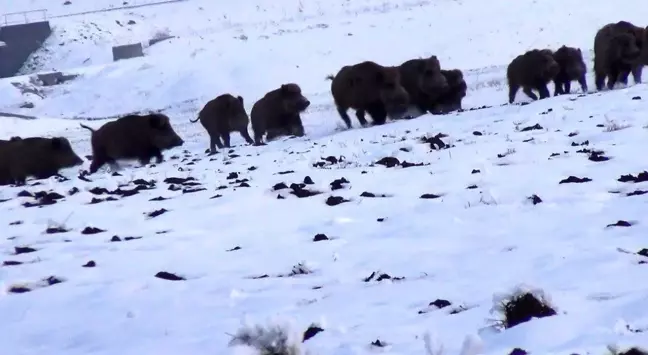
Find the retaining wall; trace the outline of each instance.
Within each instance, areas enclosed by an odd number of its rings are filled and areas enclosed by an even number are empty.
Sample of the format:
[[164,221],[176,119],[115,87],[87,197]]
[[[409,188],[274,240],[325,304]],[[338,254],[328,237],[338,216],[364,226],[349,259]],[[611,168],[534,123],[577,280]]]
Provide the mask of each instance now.
[[52,32],[49,21],[42,21],[30,23],[17,24],[0,27],[0,41],[6,44],[0,47],[0,78],[6,78],[16,75],[27,59],[33,52],[40,48]]

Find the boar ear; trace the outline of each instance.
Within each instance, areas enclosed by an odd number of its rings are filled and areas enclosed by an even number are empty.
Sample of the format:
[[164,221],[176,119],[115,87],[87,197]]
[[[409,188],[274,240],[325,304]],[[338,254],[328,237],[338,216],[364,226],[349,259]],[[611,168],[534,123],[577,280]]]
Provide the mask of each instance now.
[[242,105],[244,104],[244,100],[242,96],[237,96],[237,98]]
[[440,62],[437,56],[436,55],[432,55],[428,60],[433,62],[436,67],[437,64],[440,68]]

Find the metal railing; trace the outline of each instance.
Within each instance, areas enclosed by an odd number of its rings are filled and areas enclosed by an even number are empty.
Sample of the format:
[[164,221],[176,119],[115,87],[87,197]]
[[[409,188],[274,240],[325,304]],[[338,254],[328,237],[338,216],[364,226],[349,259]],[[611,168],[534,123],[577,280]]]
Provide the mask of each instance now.
[[47,19],[47,9],[37,9],[39,10],[21,11],[22,12],[7,13],[0,15],[0,26],[4,26],[18,24],[26,24],[31,22],[46,21]]
[[80,12],[73,13],[61,14],[50,16],[50,18],[60,18],[77,16],[90,14],[101,13],[139,8],[153,6],[190,1],[188,0],[153,0],[146,2],[137,2],[133,1],[128,5],[121,6]]

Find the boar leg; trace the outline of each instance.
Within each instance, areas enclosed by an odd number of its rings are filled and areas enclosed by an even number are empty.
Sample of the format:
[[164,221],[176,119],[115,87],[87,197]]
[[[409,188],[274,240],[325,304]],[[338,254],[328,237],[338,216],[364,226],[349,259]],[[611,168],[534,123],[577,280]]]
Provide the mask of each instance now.
[[340,116],[343,120],[347,126],[348,130],[349,129],[353,126],[351,124],[351,120],[347,112],[347,109],[344,109],[340,106],[336,106],[337,108],[337,110]]
[[537,89],[539,93],[541,99],[549,98],[551,96],[548,88],[546,84],[543,83],[538,85]]
[[622,83],[625,86],[629,85],[628,84],[628,78],[630,74],[630,71],[626,70],[622,70],[618,76],[618,82]]
[[267,133],[266,138],[267,141],[271,141],[284,134],[284,132],[279,128],[274,128],[272,129],[268,129]]
[[22,186],[26,185],[26,177],[22,176],[20,177],[18,177],[14,178],[14,185],[18,186]]
[[8,180],[12,183],[17,186],[21,186],[26,184],[26,179],[27,175],[22,172],[22,169],[18,169],[11,167],[9,167],[8,175],[9,179]]
[[529,97],[535,101],[536,100],[538,100],[538,96],[533,92],[531,87],[523,87],[523,92]]
[[254,133],[254,146],[260,146],[264,145],[262,138],[264,133],[260,133],[256,131]]
[[588,88],[586,79],[585,75],[582,75],[578,80],[579,83],[584,94],[588,92]]
[[358,120],[363,127],[365,127],[369,124],[368,123],[365,117],[365,110],[363,109],[357,109],[356,112],[356,116]]
[[89,173],[92,174],[94,173],[101,167],[106,163],[112,162],[111,161],[103,152],[97,151],[93,153],[93,159],[89,169]]
[[599,71],[595,71],[595,84],[597,91],[601,91],[603,88],[605,83],[606,75],[603,73]]
[[156,147],[152,146],[150,147],[149,147],[147,151],[140,155],[139,159],[138,159],[141,165],[144,166],[150,163],[151,159],[151,158],[155,157],[158,164],[162,162],[163,160],[162,154],[160,149]]
[[608,79],[607,86],[608,89],[611,90],[613,89],[616,83],[620,73],[618,69],[614,68],[615,69],[611,69],[607,79]]
[[12,174],[12,178],[14,185],[18,186],[22,186],[26,184],[26,175],[21,173],[17,174]]
[[150,161],[151,157],[147,156],[142,156],[138,159],[141,165],[144,166],[145,166],[150,163]]
[[642,77],[643,65],[638,65],[632,69],[632,74],[635,84],[641,84],[642,82]]
[[509,85],[509,104],[512,104],[514,101],[517,93],[519,89],[519,86],[517,85]]
[[254,142],[250,136],[247,130],[247,128],[246,128],[239,131],[241,135],[245,140],[248,144],[254,144]]
[[373,125],[381,125],[385,123],[387,118],[387,113],[384,105],[380,102],[371,105],[368,110],[369,115],[371,116],[373,121]]
[[571,81],[567,80],[564,84],[564,93],[566,94],[570,94],[571,90]]
[[164,160],[162,153],[162,151],[158,148],[154,148],[152,154],[153,152],[153,155],[156,159],[156,163],[159,164],[163,162]]
[[223,146],[218,135],[216,134],[212,135],[210,135],[210,151],[211,153],[215,153],[217,151],[216,147],[220,148],[221,150],[223,147]]
[[554,96],[556,96],[564,94],[563,87],[563,86],[560,80],[556,79],[554,79]]
[[109,160],[111,161],[108,161],[109,166],[111,171],[117,171],[121,169],[119,165],[113,160]]
[[230,132],[228,131],[223,131],[225,132],[221,132],[221,135],[223,142],[224,147],[229,148],[231,147],[230,142]]

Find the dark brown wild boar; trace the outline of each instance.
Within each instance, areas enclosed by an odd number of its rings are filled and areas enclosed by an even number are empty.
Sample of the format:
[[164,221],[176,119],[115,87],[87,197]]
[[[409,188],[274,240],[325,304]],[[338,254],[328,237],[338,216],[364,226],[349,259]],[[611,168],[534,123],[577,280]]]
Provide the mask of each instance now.
[[38,179],[45,179],[58,174],[59,170],[76,166],[82,164],[83,160],[74,152],[68,140],[62,137],[47,138],[39,137],[32,137],[20,139],[13,139],[4,144],[0,144],[0,185],[12,184],[24,184],[28,176],[32,176]]
[[507,80],[509,88],[509,103],[513,103],[518,90],[522,88],[524,93],[533,100],[538,100],[538,96],[532,90],[537,90],[539,94],[539,99],[544,99],[551,96],[547,87],[547,84],[554,79],[560,69],[558,63],[554,60],[552,51],[547,49],[534,49],[528,51],[512,60],[507,69]]
[[254,145],[263,145],[263,137],[266,133],[266,141],[270,141],[280,136],[287,135],[292,135],[300,137],[304,135],[304,129],[300,114],[310,106],[310,101],[302,95],[302,91],[298,84],[292,83],[284,84],[279,88],[269,92],[262,98],[257,101],[252,107],[250,115],[254,137]]
[[[621,22],[607,24],[597,31],[594,42],[594,64],[595,84],[598,91],[602,90],[605,84],[609,90],[613,89],[618,80],[627,85],[628,74],[632,72],[635,83],[641,83],[642,63],[642,52],[643,40],[638,38],[644,37],[636,33],[639,28],[626,21],[619,21]],[[607,86],[605,82],[607,78]]]
[[577,81],[580,85],[582,90],[585,94],[588,90],[586,79],[586,75],[587,69],[582,56],[582,52],[580,48],[566,47],[568,46],[563,45],[553,53],[553,57],[558,64],[560,69],[554,80],[554,84],[555,88],[554,92],[554,96],[565,94],[569,94],[571,90],[571,81]]
[[388,115],[393,116],[399,116],[407,112],[410,100],[407,92],[401,84],[400,71],[395,67],[386,67],[371,61],[366,61],[354,65],[342,67],[336,75],[326,77],[331,81],[331,91],[338,113],[349,129],[351,126],[351,121],[347,112],[350,108],[356,110],[356,117],[362,126],[368,126],[365,116],[366,112],[371,116],[375,125],[380,125],[385,123]]
[[449,89],[446,77],[442,74],[439,60],[435,55],[425,59],[414,59],[406,61],[399,66],[400,82],[403,87],[408,93],[410,105],[414,105],[423,113],[434,111],[440,97]]
[[157,160],[157,164],[163,161],[162,151],[183,145],[184,141],[179,137],[172,127],[168,116],[158,113],[154,113],[146,115],[128,115],[111,122],[105,124],[97,130],[81,124],[82,127],[92,131],[91,142],[93,157],[89,172],[93,173],[106,163],[110,164],[112,168],[117,169],[117,160],[124,159],[138,159],[142,165],[148,164],[154,156]]
[[[199,113],[198,118],[190,121],[193,123],[199,120],[210,136],[210,153],[216,153],[216,146],[221,149],[224,147],[230,147],[230,133],[235,131],[240,133],[248,144],[255,144],[248,132],[249,117],[245,110],[243,98],[240,96],[236,97],[230,94],[223,94],[208,102]],[[221,137],[223,142],[221,144]]]
[[438,99],[438,107],[434,110],[442,113],[446,113],[462,109],[462,99],[466,96],[467,86],[462,71],[458,69],[453,69],[449,70],[443,70],[441,71],[448,83],[448,87]]
[[606,25],[601,29],[603,32],[603,37],[605,37],[608,30],[616,34],[628,34],[634,38],[636,46],[640,49],[640,54],[635,61],[632,62],[629,69],[625,68],[621,70],[617,81],[627,85],[630,72],[636,85],[642,82],[642,77],[643,67],[648,64],[648,27],[644,28],[639,27],[627,21],[619,21],[619,22]]

